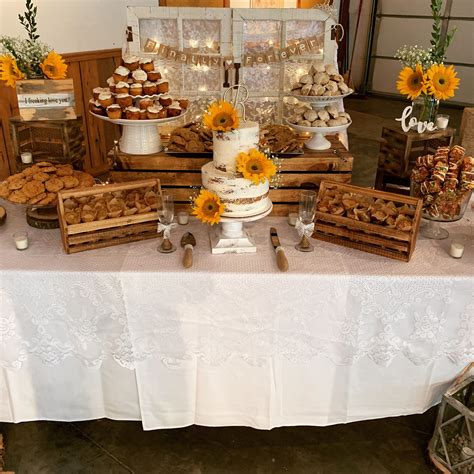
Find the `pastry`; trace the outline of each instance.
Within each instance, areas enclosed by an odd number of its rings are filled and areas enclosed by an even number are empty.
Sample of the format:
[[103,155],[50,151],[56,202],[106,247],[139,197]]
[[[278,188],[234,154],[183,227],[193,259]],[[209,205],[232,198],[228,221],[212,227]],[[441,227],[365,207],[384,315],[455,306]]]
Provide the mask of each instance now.
[[43,192],[29,199],[27,203],[31,205],[37,204],[48,196],[46,192]]
[[31,180],[33,181],[28,182],[23,186],[22,190],[25,195],[29,198],[32,198],[44,192],[45,190],[45,185],[41,182],[35,180]]
[[143,84],[147,79],[147,73],[144,71],[140,69],[138,69],[132,72],[132,78],[134,82]]
[[106,108],[108,117],[113,120],[122,118],[122,110],[119,104],[113,104]]
[[45,182],[45,187],[47,191],[52,192],[56,192],[56,193],[62,189],[65,185],[63,181],[63,179],[54,177]]
[[180,115],[182,110],[178,102],[177,101],[173,101],[171,105],[168,107],[167,111],[168,117],[175,117]]
[[98,100],[100,106],[106,109],[108,106],[113,104],[114,103],[114,99],[111,93],[105,93],[103,92],[99,95]]
[[314,110],[310,109],[312,110],[309,110],[304,113],[304,117],[305,119],[310,121],[311,122],[315,121],[318,117],[318,113]]
[[164,93],[168,93],[169,89],[169,82],[166,80],[165,80],[162,79],[157,82],[157,93],[164,94]]
[[140,109],[140,115],[139,119],[142,120],[147,120],[148,118],[148,114],[146,109]]
[[65,176],[60,178],[64,184],[65,189],[69,189],[77,187],[79,185],[79,181],[76,177],[72,176]]
[[115,93],[115,85],[116,85],[115,81],[113,77],[109,77],[107,80],[107,84],[109,88],[110,92]]
[[144,71],[149,72],[154,70],[155,69],[154,65],[153,60],[152,58],[141,58],[139,62],[140,68]]
[[136,70],[139,66],[139,58],[136,56],[128,56],[122,59],[125,67],[130,71],[132,71]]
[[143,93],[146,95],[152,95],[156,94],[157,90],[157,86],[156,83],[152,82],[151,82],[147,80],[143,84]]
[[143,91],[143,87],[141,83],[132,83],[130,86],[129,90],[131,95],[133,96],[137,96],[142,95]]
[[99,102],[95,101],[97,102],[90,103],[90,107],[89,107],[91,112],[97,115],[106,115],[106,111],[105,108],[102,107]]
[[8,196],[8,200],[15,203],[25,204],[28,200],[28,197],[20,190],[15,190]]
[[93,89],[93,99],[96,100],[97,100],[99,96],[103,91],[104,93],[104,88],[100,87],[97,87]]
[[184,98],[181,98],[177,99],[179,104],[182,109],[187,109],[189,105],[189,99]]
[[172,97],[171,96],[167,94],[163,94],[158,98],[159,104],[165,107],[171,105],[171,104],[173,101]]
[[130,106],[132,107],[127,107],[125,110],[126,119],[131,120],[139,120],[140,118],[140,109],[136,107]]
[[118,105],[122,108],[125,108],[133,105],[133,99],[131,95],[129,94],[120,94],[116,96],[116,101]]
[[33,175],[33,179],[38,181],[43,182],[44,182],[51,178],[50,177],[49,174],[45,173],[40,171],[41,172],[36,173]]
[[25,179],[20,176],[16,177],[14,177],[9,181],[8,186],[9,190],[11,190],[12,191],[21,189],[27,182]]
[[123,66],[118,66],[120,67],[116,68],[113,74],[113,79],[115,83],[117,83],[121,81],[126,81],[130,72],[131,71],[127,68]]
[[130,87],[128,83],[126,82],[121,81],[117,83],[115,87],[115,92],[118,94],[127,93],[128,95]]
[[153,106],[154,105],[154,101],[152,99],[148,98],[144,98],[139,101],[138,105],[140,109],[144,109],[145,110],[149,107]]
[[73,168],[72,166],[67,164],[68,165],[59,165],[58,164],[56,173],[59,177],[71,175],[73,174]]
[[148,119],[157,119],[162,117],[159,117],[160,113],[160,111],[164,108],[160,106],[156,106],[152,105],[147,108],[146,111]]
[[156,69],[148,72],[147,73],[147,79],[150,81],[155,82],[161,79],[163,79],[159,70]]

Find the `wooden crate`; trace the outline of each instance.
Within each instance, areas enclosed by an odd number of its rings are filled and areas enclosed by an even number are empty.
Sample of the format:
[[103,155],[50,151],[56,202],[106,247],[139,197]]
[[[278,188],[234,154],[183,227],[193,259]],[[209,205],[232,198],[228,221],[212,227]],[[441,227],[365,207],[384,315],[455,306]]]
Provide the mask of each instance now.
[[378,165],[376,183],[376,189],[385,190],[392,189],[392,185],[409,187],[409,177],[415,161],[420,156],[430,153],[434,153],[438,147],[445,146],[451,146],[455,133],[455,129],[451,128],[420,134],[415,131],[404,132],[398,128],[383,127],[379,154],[378,159]]
[[410,232],[406,232],[373,223],[368,223],[347,217],[328,213],[317,210],[315,220],[314,238],[321,240],[383,256],[408,262],[414,250],[421,216],[422,200],[417,198],[332,182],[323,182],[320,187],[318,198],[318,203],[322,200],[327,190],[333,190],[367,196],[377,199],[382,199],[387,202],[391,201],[398,207],[405,204],[413,207],[413,225]]
[[[350,182],[352,177],[353,157],[346,149],[340,141],[333,137],[328,137],[332,143],[332,149],[323,151],[315,151],[305,150],[305,153],[294,158],[282,158],[281,175],[281,182],[278,189],[270,189],[270,198],[274,204],[272,215],[285,215],[297,209],[300,189],[318,189],[321,181],[329,179],[333,181],[344,182]],[[179,157],[161,153],[150,155],[129,155],[116,152],[114,169],[111,173],[112,182],[123,182],[131,180],[153,177],[159,178],[163,189],[174,197],[177,210],[185,209],[189,210],[190,197],[201,187],[201,167],[213,159],[209,157],[190,156]],[[114,153],[110,152],[109,157],[114,160]]]
[[106,193],[112,193],[118,191],[128,191],[143,188],[151,188],[161,197],[161,190],[160,181],[156,179],[149,179],[134,182],[96,186],[87,190],[63,192],[58,193],[58,210],[62,241],[65,250],[68,254],[142,240],[158,237],[157,230],[158,215],[156,211],[90,222],[70,225],[66,222],[64,200],[71,198],[79,198],[87,196],[96,196]]
[[33,162],[44,161],[49,161],[63,164],[68,163],[73,165],[77,169],[83,169],[83,159],[85,152],[85,148],[82,119],[50,121],[31,121],[25,122],[18,118],[10,118],[10,129],[14,155],[17,165],[17,170],[20,171],[26,166],[21,161],[21,153],[29,151],[33,153]]

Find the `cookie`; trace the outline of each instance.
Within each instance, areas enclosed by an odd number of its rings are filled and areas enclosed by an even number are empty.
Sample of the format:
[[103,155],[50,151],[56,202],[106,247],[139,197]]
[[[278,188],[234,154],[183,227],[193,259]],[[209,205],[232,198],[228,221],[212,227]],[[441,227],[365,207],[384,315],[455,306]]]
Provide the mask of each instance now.
[[206,151],[205,150],[204,143],[193,140],[192,141],[187,142],[185,147],[186,151],[194,153],[198,153]]
[[43,192],[44,193],[39,194],[28,200],[28,204],[36,204],[42,200],[47,197],[47,193]]
[[43,205],[53,204],[57,199],[57,194],[53,193],[47,193],[47,195],[45,198],[38,202],[38,204]]
[[14,191],[9,195],[8,200],[15,203],[25,204],[28,200],[27,196],[20,190],[15,190],[17,191]]
[[5,182],[0,184],[0,198],[4,198],[5,199],[9,197],[10,191],[8,187],[8,183]]
[[47,173],[39,172],[33,175],[33,179],[37,181],[44,182],[50,179],[50,177]]
[[56,193],[60,191],[65,185],[62,179],[55,177],[52,178],[45,182],[45,186],[47,190],[47,191]]
[[41,169],[41,172],[46,173],[56,173],[57,169],[55,166],[50,166],[46,167],[42,167]]
[[70,189],[78,186],[79,184],[79,179],[73,176],[65,176],[61,178],[59,178],[63,181],[65,189]]
[[36,163],[35,162],[36,166],[41,167],[51,167],[52,165],[52,163],[44,161],[40,162]]
[[68,165],[63,165],[65,166],[58,167],[56,172],[57,176],[61,177],[66,176],[72,176],[73,174],[73,170],[72,166]]
[[14,178],[16,179],[12,179],[8,184],[8,188],[12,191],[21,189],[26,183],[27,183],[25,179],[21,178]]
[[31,181],[26,183],[22,189],[23,193],[29,198],[32,198],[44,192],[45,188],[44,184],[39,181],[33,180]]
[[27,177],[32,176],[37,173],[40,172],[40,167],[34,165],[30,167],[29,167],[24,170],[23,171],[24,176]]

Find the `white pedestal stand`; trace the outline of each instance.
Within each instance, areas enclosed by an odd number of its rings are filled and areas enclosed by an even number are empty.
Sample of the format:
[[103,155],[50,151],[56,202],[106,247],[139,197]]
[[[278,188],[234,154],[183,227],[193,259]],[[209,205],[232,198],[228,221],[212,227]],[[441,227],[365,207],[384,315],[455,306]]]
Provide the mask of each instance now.
[[100,116],[89,112],[95,117],[101,120],[109,122],[118,125],[122,125],[123,129],[122,136],[119,142],[119,147],[122,152],[129,154],[142,155],[146,155],[160,152],[163,148],[161,141],[158,125],[176,120],[185,114],[182,114],[176,117],[170,117],[162,119],[142,120],[134,120],[120,119],[112,120],[105,116]]
[[246,217],[221,217],[221,221],[219,225],[210,229],[210,234],[211,250],[212,254],[224,254],[231,253],[235,254],[252,253],[256,252],[256,246],[248,232],[244,228],[244,223],[256,221],[266,217],[272,210],[273,206],[270,202],[270,205],[264,212],[254,216]]

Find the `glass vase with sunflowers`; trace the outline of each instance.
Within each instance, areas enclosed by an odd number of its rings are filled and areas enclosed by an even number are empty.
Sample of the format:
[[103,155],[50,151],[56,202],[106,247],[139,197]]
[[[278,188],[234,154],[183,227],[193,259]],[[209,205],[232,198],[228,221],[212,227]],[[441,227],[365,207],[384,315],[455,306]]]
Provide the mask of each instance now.
[[442,21],[441,12],[443,0],[431,0],[431,9],[434,20],[429,49],[425,49],[417,45],[411,46],[404,46],[396,51],[395,56],[404,66],[398,77],[397,86],[398,91],[407,96],[412,102],[412,115],[422,122],[434,122],[438,109],[440,100],[446,100],[454,97],[455,91],[459,86],[460,79],[452,65],[446,66],[444,62],[447,50],[455,34],[455,28],[443,35],[441,25]]
[[41,79],[46,78],[55,80],[66,78],[67,70],[67,66],[61,56],[45,44],[39,41],[36,18],[37,12],[37,7],[33,4],[33,0],[26,0],[26,10],[23,15],[18,15],[20,22],[27,32],[28,39],[17,38],[6,36],[0,36],[0,80],[6,83],[10,87],[14,88],[17,80],[30,79]]

